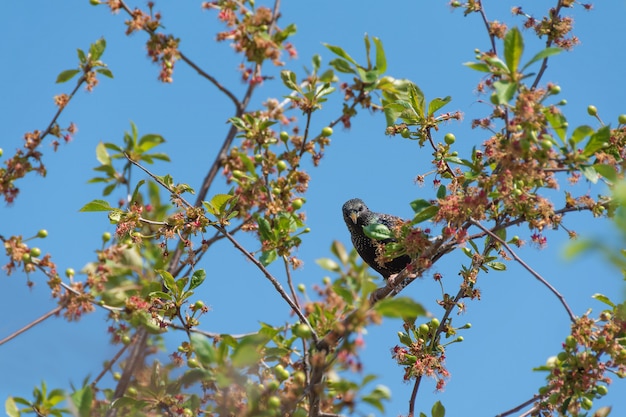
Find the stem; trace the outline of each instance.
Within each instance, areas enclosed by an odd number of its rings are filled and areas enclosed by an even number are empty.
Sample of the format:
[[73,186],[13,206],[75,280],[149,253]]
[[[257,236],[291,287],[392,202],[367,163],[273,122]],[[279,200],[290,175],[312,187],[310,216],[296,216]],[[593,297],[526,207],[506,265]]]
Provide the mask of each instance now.
[[13,339],[33,327],[51,317],[59,313],[63,308],[63,306],[57,306],[52,310],[28,324],[22,328],[9,335],[0,341],[0,346],[9,341]]
[[576,317],[562,295],[545,279],[518,256],[508,244],[491,231],[486,228],[479,222],[473,219],[470,219],[471,223],[478,227],[496,241],[503,245],[506,249],[517,262],[532,275],[544,285],[557,297],[564,307],[572,322],[576,322]]

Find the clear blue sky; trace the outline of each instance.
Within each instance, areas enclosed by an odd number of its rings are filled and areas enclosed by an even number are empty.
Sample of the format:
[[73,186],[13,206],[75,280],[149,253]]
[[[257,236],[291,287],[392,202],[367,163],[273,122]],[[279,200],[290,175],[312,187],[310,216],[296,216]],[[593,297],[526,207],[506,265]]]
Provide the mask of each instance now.
[[[146,58],[143,33],[124,36],[124,15],[111,15],[105,7],[91,7],[88,1],[59,2],[35,1],[6,3],[0,16],[2,100],[0,104],[3,133],[0,143],[6,157],[21,145],[23,133],[46,127],[55,111],[52,97],[73,87],[54,83],[58,72],[76,66],[76,48],[85,48],[102,35],[109,43],[103,58],[115,75],[115,80],[103,79],[93,93],[80,92],[59,121],[63,126],[75,121],[79,130],[74,141],[54,154],[46,145],[47,179],[31,176],[19,183],[23,191],[12,207],[1,207],[0,234],[31,236],[44,227],[51,235],[38,246],[52,256],[61,271],[70,266],[78,270],[93,259],[103,231],[114,231],[104,214],[77,212],[85,203],[102,195],[100,186],[86,184],[96,166],[95,147],[99,141],[120,142],[132,119],[141,133],[160,133],[168,141],[161,149],[170,154],[174,163],[154,165],[151,170],[197,187],[214,158],[233,108],[214,88],[181,63],[177,65],[172,86],[157,82],[158,68]],[[286,65],[297,73],[318,52],[327,63],[332,57],[321,43],[343,46],[355,59],[363,61],[363,34],[380,37],[386,49],[389,75],[414,80],[428,97],[452,95],[448,110],[463,110],[465,121],[444,126],[456,135],[460,154],[483,142],[485,132],[470,130],[471,119],[488,113],[473,91],[481,75],[461,65],[474,58],[474,48],[488,50],[488,39],[479,16],[452,12],[445,2],[405,1],[388,2],[322,0],[313,2],[283,1],[281,24],[295,22],[299,29],[293,40],[300,57]],[[444,393],[435,393],[433,381],[423,381],[417,409],[428,413],[433,402],[441,399],[451,415],[494,415],[527,400],[542,383],[544,375],[530,371],[558,352],[569,327],[568,318],[556,298],[519,266],[509,262],[507,272],[483,274],[479,279],[482,301],[468,302],[466,315],[455,320],[472,322],[472,329],[463,333],[465,341],[448,348],[447,365],[452,375]],[[384,136],[384,117],[361,112],[350,131],[337,128],[320,167],[314,170],[305,208],[311,230],[297,254],[306,262],[294,279],[308,285],[319,282],[325,274],[314,261],[327,256],[333,239],[351,245],[339,210],[345,200],[360,196],[373,210],[411,217],[410,200],[435,196],[432,187],[415,185],[414,176],[430,171],[430,152],[413,142]],[[575,8],[575,33],[582,41],[574,51],[556,56],[543,80],[560,84],[570,125],[594,124],[585,107],[594,103],[607,124],[626,111],[622,47],[626,38],[626,2],[598,2],[590,13]],[[93,377],[118,348],[109,346],[103,312],[98,312],[72,324],[54,318],[0,348],[0,400],[9,395],[29,396],[33,387],[45,379],[50,387],[69,387],[70,382],[79,385],[87,373]],[[240,333],[257,330],[259,321],[280,325],[290,320],[288,306],[280,303],[271,286],[230,245],[223,243],[205,258],[208,280],[200,296],[212,309],[201,325],[207,331]],[[589,254],[573,262],[563,260],[562,252],[567,239],[563,232],[547,232],[548,247],[541,251],[527,245],[519,254],[561,291],[577,315],[604,307],[590,297],[598,291],[620,301],[625,293],[620,273],[608,267],[602,258]],[[242,91],[235,71],[240,59],[224,44],[214,44],[215,32],[222,29],[211,12],[200,11],[200,2],[157,2],[166,30],[181,38],[184,53],[232,89]],[[401,323],[390,320],[365,335],[365,372],[378,374],[394,395],[385,415],[405,414],[412,385],[402,383],[402,372],[389,357]],[[0,273],[4,293],[0,339],[55,307],[43,276],[34,274],[35,289],[26,288],[24,274],[7,275]],[[569,216],[564,224],[582,235],[600,237],[611,233],[610,223],[591,220],[589,213]],[[440,316],[435,300],[441,296],[438,286],[428,275],[404,291]],[[463,255],[452,255],[433,269],[444,274],[448,291],[453,293]],[[484,1],[488,17],[516,25],[523,23],[510,15],[511,1]],[[616,381],[603,404],[614,405],[613,416],[626,415],[623,381]],[[314,117],[314,127],[321,128],[338,115],[339,104],[335,99]],[[257,92],[256,102],[285,93],[280,81],[272,81]],[[528,60],[540,47],[525,31]],[[603,191],[583,182],[578,189],[594,195]],[[227,189],[219,181],[211,193]],[[527,228],[519,227],[518,234],[527,239]],[[251,250],[258,249],[250,239],[243,239]],[[169,341],[168,348],[174,350],[179,339]],[[271,269],[282,279],[280,267]],[[543,10],[526,10],[540,16]]]

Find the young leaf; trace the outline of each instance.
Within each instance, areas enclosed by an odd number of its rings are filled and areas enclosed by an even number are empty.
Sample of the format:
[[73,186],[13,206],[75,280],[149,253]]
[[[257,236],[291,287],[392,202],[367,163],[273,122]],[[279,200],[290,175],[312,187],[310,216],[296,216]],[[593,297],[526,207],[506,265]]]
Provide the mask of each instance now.
[[93,200],[82,207],[79,211],[82,212],[106,211],[110,211],[113,210],[113,206],[112,208],[107,201],[103,200]]
[[556,47],[551,47],[544,49],[535,55],[530,61],[525,64],[521,71],[523,71],[529,66],[538,61],[548,57],[551,56],[555,55],[563,51],[561,50],[563,49]]
[[415,213],[421,212],[424,209],[431,206],[432,205],[429,201],[422,199],[418,199],[410,203],[410,205],[414,212]]
[[71,79],[81,71],[77,69],[69,69],[71,70],[67,70],[63,71],[57,76],[56,83],[63,83],[68,81]]
[[162,277],[164,286],[171,292],[175,294],[178,289],[176,282],[172,274],[167,271],[163,270],[157,270],[156,272]]
[[275,249],[273,249],[268,251],[264,251],[259,259],[263,266],[267,266],[273,262],[277,259],[277,253]]
[[280,74],[282,80],[285,86],[291,90],[298,91],[300,91],[298,84],[297,86],[297,81],[296,74],[292,71],[287,70],[283,70]]
[[430,219],[436,215],[438,213],[439,207],[435,206],[430,206],[419,212],[415,214],[415,215],[412,221],[412,224],[417,224]]
[[445,417],[445,408],[441,402],[437,401],[433,406],[431,412],[432,417]]
[[113,74],[110,69],[106,68],[99,68],[95,71],[109,78],[114,78]]
[[451,101],[451,96],[447,96],[443,98],[436,98],[432,100],[429,104],[428,109],[428,116],[431,116],[437,111],[443,107],[448,103]]
[[199,269],[194,272],[191,278],[191,280],[189,286],[189,290],[192,290],[196,288],[202,284],[206,277],[206,273],[203,269]]
[[574,143],[575,144],[579,143],[581,141],[585,138],[590,135],[594,132],[593,128],[587,125],[581,125],[576,128],[572,134],[571,139]]
[[584,156],[591,156],[597,151],[605,147],[610,140],[610,126],[604,126],[599,129],[593,134],[592,134],[583,151]]
[[608,297],[602,294],[598,293],[597,293],[592,296],[592,298],[593,298],[604,303],[605,304],[609,305],[611,307],[615,308],[616,306]]
[[322,44],[326,47],[332,52],[337,55],[354,65],[358,64],[340,47],[327,44]]
[[103,165],[110,165],[111,163],[111,159],[109,155],[103,142],[99,142],[97,146],[96,147],[96,157],[98,161],[99,162]]
[[97,41],[90,45],[89,53],[90,55],[90,59],[93,61],[97,61],[102,55],[106,47],[106,42],[104,38],[101,38],[97,40]]
[[517,89],[517,83],[508,82],[502,81],[497,81],[493,84],[495,91],[496,95],[499,104],[505,104],[511,101],[514,96]]
[[490,72],[490,68],[487,64],[480,62],[467,62],[462,65],[464,65],[468,67],[477,71],[484,72]]
[[375,310],[385,317],[396,318],[402,318],[406,320],[413,320],[418,317],[426,315],[426,310],[422,305],[407,297],[398,297],[394,298],[390,298],[384,299],[375,304]]
[[376,53],[376,68],[379,75],[384,73],[386,71],[387,65],[385,53],[383,47],[382,42],[379,38],[373,37],[373,41],[375,45]]
[[160,144],[164,143],[165,139],[161,135],[153,134],[146,134],[139,139],[138,146],[138,150],[141,152],[145,152]]
[[504,39],[504,55],[507,66],[511,75],[515,74],[517,72],[519,64],[524,48],[523,38],[518,28],[514,27],[507,32]]
[[372,224],[363,227],[363,232],[364,230],[365,235],[373,239],[381,240],[386,239],[393,238],[391,231],[385,225],[381,224]]

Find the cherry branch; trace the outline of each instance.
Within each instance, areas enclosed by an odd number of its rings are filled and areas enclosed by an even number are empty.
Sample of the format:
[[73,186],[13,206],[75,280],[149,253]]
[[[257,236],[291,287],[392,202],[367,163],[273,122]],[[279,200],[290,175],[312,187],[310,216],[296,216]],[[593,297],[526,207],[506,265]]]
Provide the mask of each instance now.
[[551,291],[559,300],[567,312],[572,322],[575,322],[576,317],[562,295],[545,279],[540,274],[535,271],[525,262],[524,262],[508,244],[494,233],[485,227],[479,222],[473,219],[469,219],[471,223],[476,226],[496,241],[506,248],[506,249],[517,262],[532,275]]

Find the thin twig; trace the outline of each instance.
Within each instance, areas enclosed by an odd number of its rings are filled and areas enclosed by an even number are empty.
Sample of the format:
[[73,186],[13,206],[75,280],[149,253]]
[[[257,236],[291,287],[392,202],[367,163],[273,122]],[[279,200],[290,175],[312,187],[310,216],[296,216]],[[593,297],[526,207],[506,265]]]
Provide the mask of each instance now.
[[[547,70],[549,57],[545,57],[542,61],[540,68],[534,81],[531,87],[532,91],[537,87],[545,71]],[[559,0],[556,7],[555,6],[554,13],[550,21],[550,27],[546,33],[552,33],[558,16],[563,5],[561,0]],[[546,48],[550,47],[553,43],[553,39],[548,35],[546,42]]]
[[525,262],[524,262],[508,244],[494,233],[485,227],[479,222],[473,219],[470,219],[471,223],[482,230],[492,238],[504,246],[514,259],[516,261],[525,269],[545,286],[557,297],[564,307],[568,314],[572,322],[576,322],[576,317],[562,295],[545,279],[540,274],[535,271]]
[[56,307],[52,310],[46,313],[40,317],[28,324],[22,328],[9,335],[0,341],[0,346],[7,342],[13,339],[21,334],[39,324],[49,318],[59,313],[64,307],[60,305]]
[[104,375],[112,369],[112,367],[123,354],[127,349],[129,345],[123,345],[123,346],[113,358],[105,363],[106,365],[100,373],[96,377],[92,382],[91,385],[92,388],[95,388],[97,384]]
[[533,403],[542,397],[541,395],[537,394],[533,396],[533,397],[519,405],[509,410],[503,412],[495,416],[498,417],[505,417],[514,413],[520,410]]
[[313,327],[294,301],[288,295],[278,280],[266,269],[264,265],[242,246],[227,230],[220,226],[214,225],[215,228],[225,235],[228,240],[257,267],[258,267],[265,276],[272,284],[276,289],[282,298],[287,302],[294,312],[299,318],[301,322],[307,325],[312,331],[312,335],[313,341],[317,344],[319,339]]

